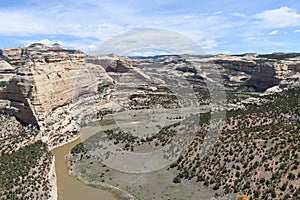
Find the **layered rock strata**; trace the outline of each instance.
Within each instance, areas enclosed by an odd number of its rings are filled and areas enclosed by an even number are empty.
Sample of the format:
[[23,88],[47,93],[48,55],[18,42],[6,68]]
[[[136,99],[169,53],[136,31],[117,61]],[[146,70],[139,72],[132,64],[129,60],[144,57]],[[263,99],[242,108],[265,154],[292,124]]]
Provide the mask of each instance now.
[[85,62],[86,54],[78,50],[71,50],[63,49],[57,45],[47,47],[41,44],[33,44],[28,47],[21,47],[1,50],[0,55],[0,76],[4,78],[0,81],[3,81],[3,86],[0,91],[1,105],[2,111],[14,115],[22,122],[27,123],[34,124],[43,130],[47,126],[49,117],[54,110],[58,108],[69,104],[81,96],[87,94],[97,93],[99,85],[104,85],[111,84],[112,80],[107,76],[104,69],[100,66]]

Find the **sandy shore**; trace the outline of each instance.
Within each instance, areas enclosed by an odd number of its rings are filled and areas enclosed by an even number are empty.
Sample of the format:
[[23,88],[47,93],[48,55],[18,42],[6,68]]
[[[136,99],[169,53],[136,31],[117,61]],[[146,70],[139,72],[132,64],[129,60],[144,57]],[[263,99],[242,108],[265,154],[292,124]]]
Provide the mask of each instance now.
[[53,155],[53,158],[52,162],[50,166],[50,170],[48,176],[49,181],[51,186],[51,191],[50,193],[51,197],[47,200],[57,200],[58,196],[57,191],[58,193],[57,188],[57,181],[56,177],[55,162],[55,158]]

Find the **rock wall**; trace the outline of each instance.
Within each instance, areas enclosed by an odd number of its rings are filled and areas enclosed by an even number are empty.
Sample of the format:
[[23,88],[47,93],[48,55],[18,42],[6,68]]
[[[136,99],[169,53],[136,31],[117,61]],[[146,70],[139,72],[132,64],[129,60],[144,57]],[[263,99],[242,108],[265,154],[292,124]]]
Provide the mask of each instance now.
[[[74,121],[77,115],[94,115],[97,110],[87,110],[87,105],[91,107],[99,107],[110,102],[111,95],[110,90],[104,91],[118,81],[117,77],[131,69],[132,73],[125,73],[126,76],[135,73],[144,76],[139,68],[154,62],[158,63],[160,67],[156,69],[149,69],[152,74],[184,72],[191,84],[201,87],[205,85],[204,79],[210,78],[215,75],[207,73],[212,64],[219,66],[226,87],[233,89],[245,87],[252,88],[257,91],[263,91],[277,85],[281,87],[299,83],[300,73],[300,57],[272,59],[254,54],[250,54],[235,56],[222,55],[201,57],[193,56],[165,56],[142,59],[111,55],[86,54],[78,50],[63,49],[58,44],[48,47],[41,44],[33,44],[28,47],[8,48],[0,50],[0,111],[16,116],[22,122],[37,125],[41,130],[50,129],[59,132],[66,129],[76,133],[76,124],[80,121]],[[129,81],[125,84],[131,84],[135,81]],[[80,116],[76,118],[85,118],[85,116]],[[135,76],[130,78],[134,80]]]
[[111,84],[112,80],[105,74],[105,70],[100,66],[96,66],[92,64],[85,64],[86,54],[78,50],[72,50],[62,49],[59,45],[55,45],[48,47],[41,44],[33,44],[28,47],[2,49],[0,52],[0,76],[6,76],[10,75],[10,77],[4,79],[7,81],[0,91],[1,105],[1,110],[15,116],[22,122],[34,124],[42,129],[47,126],[49,114],[54,110],[70,103],[82,95],[97,92],[99,84]]
[[87,59],[87,63],[91,63],[96,65],[100,65],[108,72],[112,72],[123,73],[128,71],[128,70],[132,69],[131,60],[128,58],[123,56],[119,56],[114,54],[104,55],[95,54],[91,54]]
[[213,63],[221,67],[222,71],[223,78],[225,79],[225,84],[230,87],[242,88],[243,87],[251,88],[257,91],[263,92],[267,89],[277,85],[284,87],[286,86],[285,81],[287,80],[294,79],[287,84],[293,84],[299,82],[298,74],[295,78],[295,74],[299,73],[300,60],[300,56],[289,58],[288,56],[285,58],[283,57],[279,59],[272,59],[260,56],[256,54],[244,54],[246,55],[233,56],[223,55],[219,55],[211,57],[207,59],[202,59],[202,61],[209,62]]

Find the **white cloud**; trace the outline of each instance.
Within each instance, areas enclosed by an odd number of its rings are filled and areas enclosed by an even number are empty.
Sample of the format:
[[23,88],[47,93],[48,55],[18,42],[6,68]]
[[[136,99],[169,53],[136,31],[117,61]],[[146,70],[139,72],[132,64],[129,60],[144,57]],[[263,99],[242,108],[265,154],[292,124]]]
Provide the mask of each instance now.
[[41,43],[45,45],[51,45],[55,43],[62,44],[62,41],[52,41],[48,39],[43,39],[38,41],[37,42],[37,43]]
[[187,19],[191,19],[193,17],[189,15],[187,15],[182,18]]
[[161,25],[165,23],[165,21],[155,21],[154,24],[157,25]]
[[93,50],[97,48],[97,46],[93,44],[91,45],[89,45],[88,48],[89,50]]
[[294,33],[300,33],[300,30],[295,30]]
[[[46,13],[44,9],[27,8],[17,10],[3,9],[0,12],[0,19],[5,19],[0,21],[0,34],[14,36],[22,36],[26,35],[32,36],[44,34],[50,41],[56,39],[49,37],[52,35],[60,36],[61,35],[68,35],[63,40],[64,46],[68,44],[77,45],[69,47],[89,49],[89,45],[94,43],[85,41],[90,38],[98,44],[114,36],[130,30],[141,28],[159,28],[177,31],[190,37],[195,41],[218,38],[225,34],[225,29],[227,30],[232,27],[234,23],[228,21],[220,15],[220,11],[208,14],[195,13],[169,12],[165,14],[157,15],[154,13],[141,12],[137,7],[126,4],[120,4],[109,1],[90,0],[88,5],[86,1],[80,0],[68,6],[64,3],[53,6],[53,4],[46,6],[41,4],[41,8],[47,9]],[[25,44],[38,41],[25,41]],[[88,10],[83,6],[92,6]],[[74,41],[72,37],[76,38]],[[91,11],[90,9],[96,9]]]
[[217,42],[213,39],[208,39],[210,40],[206,40],[200,44],[203,45],[201,47],[206,50],[213,49],[213,48],[218,46]]
[[287,46],[287,44],[283,42],[271,41],[270,42],[269,38],[261,36],[250,36],[246,38],[245,41],[250,42],[252,43],[250,44],[257,46],[255,47],[267,46],[271,47],[280,46]]
[[20,12],[14,11],[0,11],[0,33],[10,35],[14,35],[29,34],[33,33],[42,32],[45,30],[45,26],[41,23],[39,23],[39,19],[34,17],[29,13]]
[[268,35],[275,35],[279,33],[279,30],[276,30],[269,32]]
[[249,36],[251,37],[247,37],[246,39],[251,41],[255,40],[259,40],[260,38],[259,37]]
[[245,18],[247,16],[245,14],[237,12],[233,13],[234,16]]
[[109,38],[113,35],[118,34],[127,30],[131,27],[124,27],[122,23],[116,22],[111,22],[111,20],[101,19],[98,13],[88,13],[88,11],[81,11],[69,9],[70,10],[65,10],[59,13],[54,9],[49,9],[49,12],[45,12],[42,10],[35,10],[31,12],[24,10],[10,10],[0,11],[0,19],[6,19],[4,20],[0,20],[0,34],[14,36],[19,36],[40,34],[53,35],[67,35],[84,38],[91,37],[96,38],[100,40],[104,40]]
[[266,10],[262,12],[255,15],[254,16],[258,21],[254,22],[259,26],[265,28],[280,28],[300,25],[300,14],[297,13],[297,11],[291,8],[285,6],[278,9],[270,10]]
[[224,13],[221,11],[217,11],[212,14],[217,15]]

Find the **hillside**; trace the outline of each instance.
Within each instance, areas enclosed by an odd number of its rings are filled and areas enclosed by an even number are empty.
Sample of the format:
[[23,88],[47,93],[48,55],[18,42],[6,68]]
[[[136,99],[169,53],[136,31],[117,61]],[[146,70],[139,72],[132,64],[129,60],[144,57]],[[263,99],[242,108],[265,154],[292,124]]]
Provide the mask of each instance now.
[[[181,159],[176,162],[172,167],[176,167],[180,172],[178,177],[190,179],[195,178],[206,186],[212,188],[219,195],[231,193],[238,193],[245,194],[252,199],[296,199],[300,197],[300,166],[299,162],[300,154],[300,135],[299,131],[300,119],[299,89],[294,89],[270,96],[271,102],[266,103],[259,106],[255,105],[250,105],[244,110],[237,110],[228,112],[224,128],[217,141],[210,153],[203,158],[198,153],[201,148],[202,143],[195,139],[191,145],[193,147],[184,153]],[[203,130],[198,135],[204,135]]]

